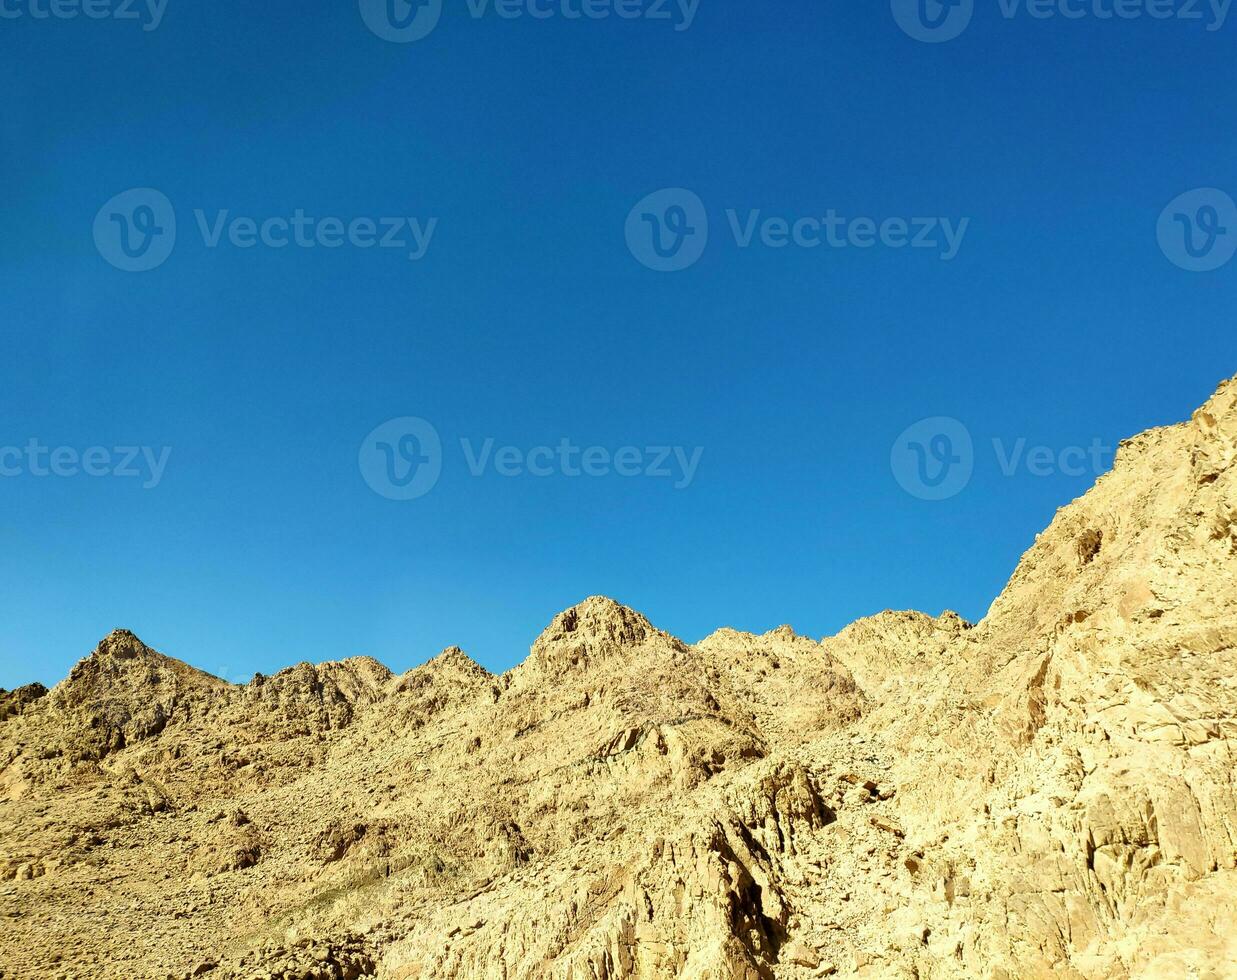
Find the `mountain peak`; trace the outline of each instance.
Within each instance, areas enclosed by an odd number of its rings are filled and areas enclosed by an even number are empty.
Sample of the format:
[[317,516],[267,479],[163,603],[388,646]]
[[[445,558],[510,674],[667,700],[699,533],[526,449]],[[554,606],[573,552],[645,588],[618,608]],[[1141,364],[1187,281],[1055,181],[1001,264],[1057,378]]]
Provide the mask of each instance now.
[[134,659],[149,650],[136,634],[127,629],[116,628],[100,641],[91,656],[109,656],[118,659]]
[[529,659],[518,669],[522,675],[526,666],[535,673],[547,671],[552,674],[558,674],[595,660],[617,655],[655,641],[675,650],[685,650],[686,646],[679,640],[654,627],[643,614],[608,597],[595,595],[559,613],[543,631],[532,646]]
[[116,629],[103,638],[87,657],[79,661],[51,693],[56,705],[69,705],[87,703],[100,699],[131,704],[136,709],[147,704],[156,693],[161,697],[169,692],[203,691],[227,688],[227,682],[147,646],[129,629]]
[[470,657],[461,647],[454,645],[445,649],[418,670],[435,674],[448,674],[465,677],[490,678],[490,672]]
[[576,641],[603,640],[623,645],[639,643],[651,634],[658,632],[642,614],[605,596],[592,596],[558,614],[545,629],[534,644],[534,648],[560,641]]

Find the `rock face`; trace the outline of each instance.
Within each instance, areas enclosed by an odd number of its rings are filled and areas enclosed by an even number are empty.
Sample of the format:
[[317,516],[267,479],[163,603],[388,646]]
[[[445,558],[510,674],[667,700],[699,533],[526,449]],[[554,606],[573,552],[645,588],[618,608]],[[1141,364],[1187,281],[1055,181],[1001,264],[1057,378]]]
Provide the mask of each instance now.
[[1190,422],[1145,433],[1123,444],[1114,468],[1041,533],[982,622],[886,611],[818,643],[784,627],[759,637],[725,628],[690,646],[610,599],[591,598],[555,617],[516,669],[493,676],[455,648],[398,677],[367,657],[298,667],[234,686],[152,651],[127,631],[112,633],[51,692],[35,685],[0,695],[0,976],[7,978],[474,978],[960,978],[1228,978],[1237,973],[1237,382],[1227,382]]

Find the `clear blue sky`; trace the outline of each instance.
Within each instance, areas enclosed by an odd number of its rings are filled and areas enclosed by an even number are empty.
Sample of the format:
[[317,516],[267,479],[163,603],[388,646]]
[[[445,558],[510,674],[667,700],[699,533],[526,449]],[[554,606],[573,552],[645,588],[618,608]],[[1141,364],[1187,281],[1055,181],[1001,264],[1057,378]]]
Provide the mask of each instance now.
[[[1003,472],[991,440],[1068,449],[1185,418],[1237,364],[1237,260],[1204,274],[1178,268],[1157,245],[1157,218],[1175,196],[1205,186],[1237,194],[1237,14],[1219,30],[1180,20],[1038,19],[982,4],[958,39],[922,44],[897,27],[888,3],[701,1],[689,29],[650,19],[471,16],[465,0],[448,0],[434,33],[414,43],[388,43],[365,26],[356,3],[170,0],[154,31],[130,20],[37,18],[26,0],[3,0],[23,16],[0,20],[0,165],[5,201],[0,221],[0,447],[172,447],[157,487],[124,476],[38,476],[11,454],[0,494],[0,686],[57,681],[113,627],[125,626],[162,651],[234,679],[297,662],[369,654],[402,671],[457,643],[495,671],[517,663],[552,614],[592,593],[610,594],[691,641],[722,625],[761,632],[786,622],[817,637],[886,607],[981,616],[1037,533],[1095,474]],[[969,217],[964,241],[950,262],[928,249],[737,246],[725,210],[783,217]],[[210,215],[438,218],[429,247],[417,262],[398,249],[205,246],[194,210]],[[459,439],[505,446],[704,447],[690,487],[662,478],[471,475]],[[710,238],[698,262],[678,272],[652,272],[629,252],[623,231],[633,204],[661,188],[689,188],[707,208]],[[389,500],[366,485],[357,454],[371,429],[402,415],[430,420],[443,442],[441,479],[419,500]],[[974,475],[962,492],[936,502],[905,492],[891,470],[891,448],[907,426],[932,415],[960,419],[974,439]],[[96,214],[117,193],[147,186],[167,196],[177,215],[176,249],[157,269],[127,273],[106,262],[91,233]]]

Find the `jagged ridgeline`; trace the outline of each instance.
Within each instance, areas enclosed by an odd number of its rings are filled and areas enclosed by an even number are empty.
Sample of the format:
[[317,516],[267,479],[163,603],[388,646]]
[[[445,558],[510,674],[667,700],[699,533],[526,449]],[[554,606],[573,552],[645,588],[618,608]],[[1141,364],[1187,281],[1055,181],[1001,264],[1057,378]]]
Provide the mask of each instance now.
[[1237,976],[1237,466],[1237,383],[1227,382],[1188,423],[1150,431],[1122,444],[1115,467],[1040,534],[985,618],[973,627],[953,614],[880,613],[818,643],[785,627],[758,637],[726,628],[690,645],[612,600],[593,597],[555,617],[518,668],[493,676],[456,648],[398,677],[369,657],[302,665],[237,686],[153,651],[125,630],[111,634],[52,691],[35,684],[0,696],[0,977],[9,978],[355,978],[696,978],[1224,978]]

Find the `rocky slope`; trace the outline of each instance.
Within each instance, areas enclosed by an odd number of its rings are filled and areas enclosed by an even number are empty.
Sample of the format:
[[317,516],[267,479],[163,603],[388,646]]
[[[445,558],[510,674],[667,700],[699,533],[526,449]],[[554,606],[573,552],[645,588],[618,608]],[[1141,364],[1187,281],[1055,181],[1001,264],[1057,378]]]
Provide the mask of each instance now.
[[455,648],[399,677],[367,658],[296,667],[234,686],[155,652],[124,630],[111,634],[51,692],[35,685],[0,696],[0,977],[81,978],[517,978],[1100,977],[1237,977],[1237,385],[1227,382],[1190,422],[1145,433],[1122,445],[1115,467],[1041,533],[982,622],[887,611],[816,643],[785,627],[759,637],[724,629],[691,646],[609,599],[591,598],[555,617],[516,669],[495,677]]

